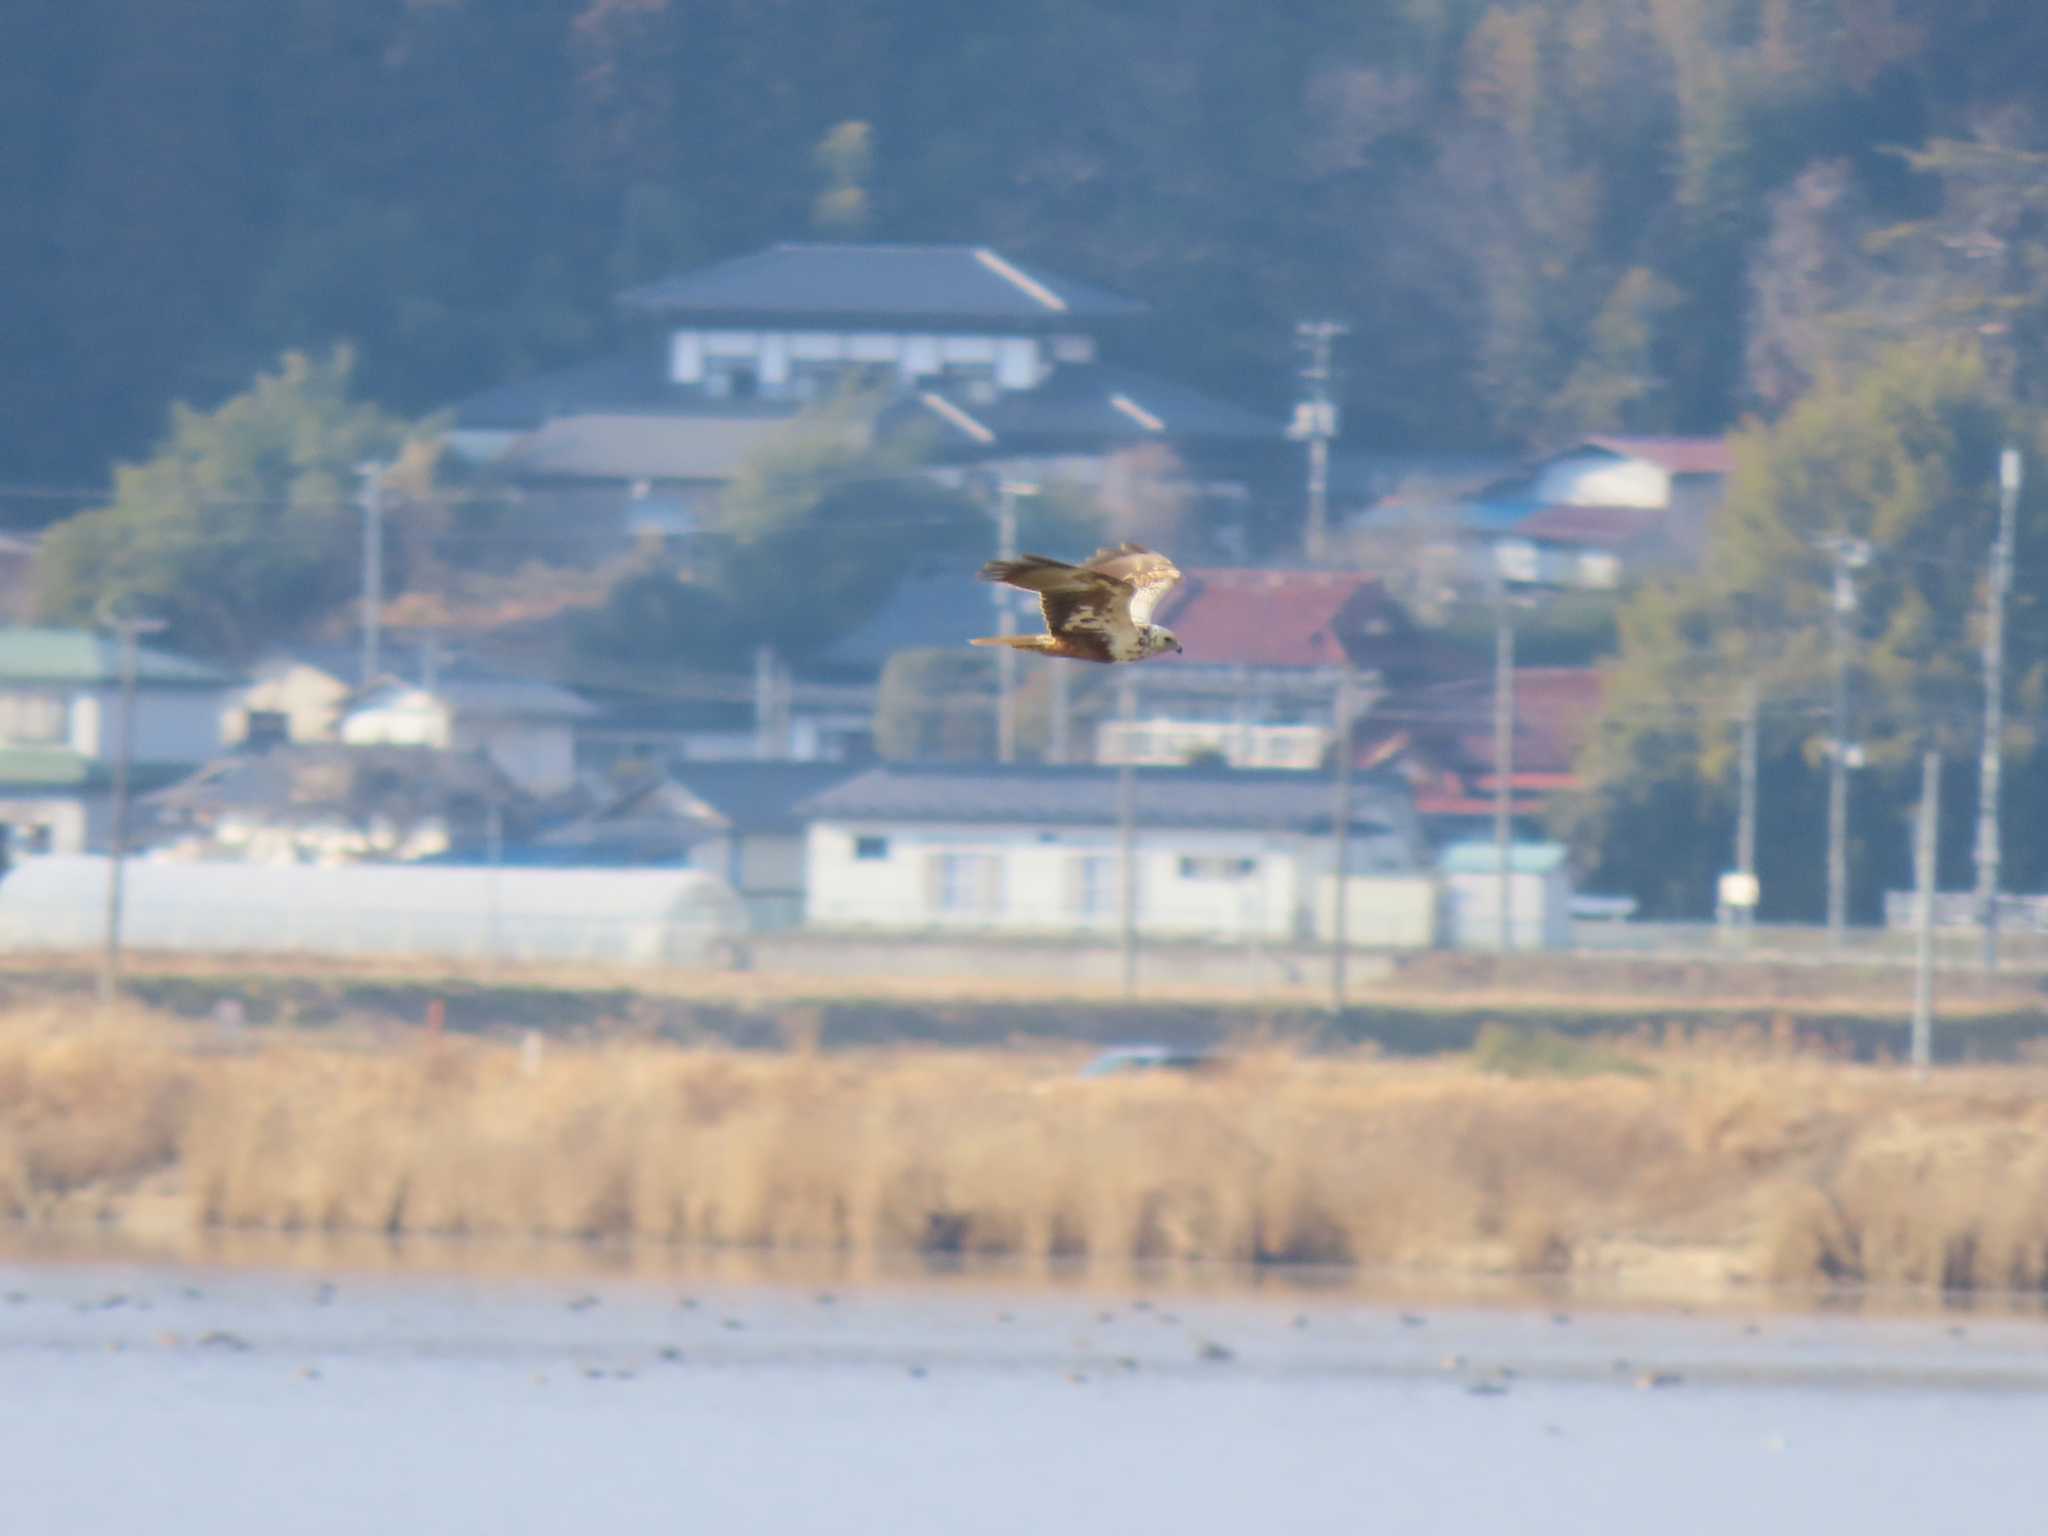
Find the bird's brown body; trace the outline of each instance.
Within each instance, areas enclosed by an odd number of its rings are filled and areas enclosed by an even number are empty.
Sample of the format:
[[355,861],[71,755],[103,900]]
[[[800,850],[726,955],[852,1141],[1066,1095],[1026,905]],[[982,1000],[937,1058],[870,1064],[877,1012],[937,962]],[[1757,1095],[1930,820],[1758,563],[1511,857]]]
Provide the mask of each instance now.
[[1037,555],[988,562],[979,577],[1039,594],[1046,630],[1043,635],[979,637],[969,643],[981,646],[1001,646],[1056,657],[1102,663],[1134,662],[1183,648],[1172,632],[1151,623],[1151,614],[1182,574],[1167,557],[1129,543],[1099,551],[1079,566]]

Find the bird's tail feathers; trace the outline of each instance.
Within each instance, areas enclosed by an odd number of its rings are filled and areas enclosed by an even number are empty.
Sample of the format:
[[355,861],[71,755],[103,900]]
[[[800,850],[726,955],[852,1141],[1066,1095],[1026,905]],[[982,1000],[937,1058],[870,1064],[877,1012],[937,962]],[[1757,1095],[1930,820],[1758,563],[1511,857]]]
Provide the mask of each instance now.
[[1005,647],[1028,651],[1045,651],[1051,649],[1051,638],[1045,634],[976,637],[969,641],[970,645],[988,647]]

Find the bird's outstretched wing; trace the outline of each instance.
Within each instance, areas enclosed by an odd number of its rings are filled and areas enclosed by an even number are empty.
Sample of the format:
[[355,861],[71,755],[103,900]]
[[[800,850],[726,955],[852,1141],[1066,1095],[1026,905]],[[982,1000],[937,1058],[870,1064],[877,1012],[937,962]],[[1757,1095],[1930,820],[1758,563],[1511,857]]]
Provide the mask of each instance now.
[[1181,579],[1182,574],[1169,558],[1134,543],[1128,542],[1098,551],[1080,568],[1101,573],[1127,585],[1132,590],[1126,610],[1132,623],[1138,627],[1150,624],[1160,602]]
[[1131,543],[1100,551],[1085,564],[1075,565],[1036,555],[989,562],[980,571],[981,578],[1038,593],[1053,653],[1103,661],[1133,661],[1148,654],[1142,629],[1161,597],[1181,576],[1168,559]]
[[1038,594],[1046,628],[1053,637],[1104,651],[1105,657],[1121,653],[1137,644],[1137,633],[1129,612],[1134,589],[1114,575],[1028,553],[1013,560],[990,561],[980,572],[981,579],[998,582]]

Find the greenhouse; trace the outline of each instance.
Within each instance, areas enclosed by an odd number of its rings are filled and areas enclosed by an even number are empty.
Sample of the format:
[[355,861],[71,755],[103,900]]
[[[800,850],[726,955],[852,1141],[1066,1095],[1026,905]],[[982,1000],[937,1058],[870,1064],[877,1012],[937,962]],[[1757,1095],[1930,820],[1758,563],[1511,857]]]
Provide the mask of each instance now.
[[[137,950],[349,956],[414,956],[446,959],[672,965],[710,964],[727,941],[747,927],[743,904],[725,883],[704,871],[673,869],[584,869],[377,865],[322,867],[132,859],[124,866],[123,944]],[[0,881],[0,952],[86,949],[104,943],[110,869],[106,858],[49,856],[24,860]]]

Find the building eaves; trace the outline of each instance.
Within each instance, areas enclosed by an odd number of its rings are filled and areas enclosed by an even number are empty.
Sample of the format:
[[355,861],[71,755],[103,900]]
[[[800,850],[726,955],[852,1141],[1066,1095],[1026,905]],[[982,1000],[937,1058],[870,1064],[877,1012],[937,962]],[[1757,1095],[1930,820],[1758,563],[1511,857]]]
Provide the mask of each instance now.
[[1073,278],[1008,257],[985,246],[788,242],[622,291],[617,298],[622,307],[676,319],[718,320],[730,323],[771,318],[819,322],[895,319],[955,324],[984,323],[1051,329],[1144,314],[1143,304]]
[[[1094,768],[1009,768],[895,765],[873,768],[846,783],[806,799],[797,809],[808,819],[1090,826],[1115,824],[1117,770]],[[1288,773],[1178,769],[1136,770],[1139,825],[1312,831],[1332,824],[1331,786],[1320,777]],[[1369,777],[1354,786],[1353,827],[1391,830],[1406,802],[1406,786]]]
[[[120,644],[112,637],[91,631],[23,626],[0,627],[0,682],[13,684],[106,685],[118,683],[122,675]],[[233,685],[238,679],[222,669],[182,656],[144,646],[137,651],[137,679],[140,684],[165,687],[223,688]]]

